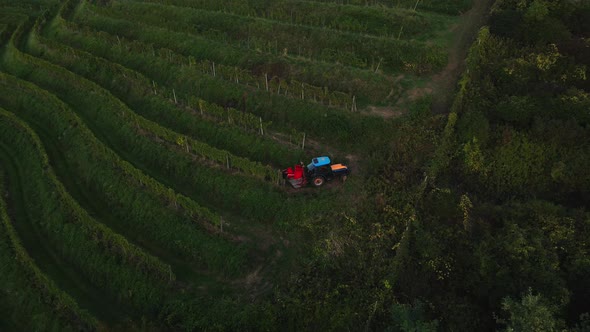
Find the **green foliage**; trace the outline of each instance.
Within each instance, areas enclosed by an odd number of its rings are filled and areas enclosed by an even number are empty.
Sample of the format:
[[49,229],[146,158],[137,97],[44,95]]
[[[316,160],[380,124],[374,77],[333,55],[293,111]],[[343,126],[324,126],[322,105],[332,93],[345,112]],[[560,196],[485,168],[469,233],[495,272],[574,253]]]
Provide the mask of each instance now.
[[[161,320],[166,321],[169,326],[175,329],[188,331],[203,330],[228,331],[243,330],[250,330],[269,331],[276,327],[277,322],[275,317],[276,307],[271,304],[266,302],[254,304],[250,303],[245,304],[234,299],[226,297],[220,298],[215,298],[208,296],[193,298],[179,296],[178,298],[172,301],[165,307],[163,312],[160,316]],[[228,316],[228,311],[233,314]]]
[[[128,120],[141,125],[141,129],[148,130],[154,135],[159,138],[164,139],[167,143],[179,145],[186,153],[196,155],[219,164],[224,165],[229,161],[232,168],[239,170],[245,173],[262,179],[266,179],[274,183],[278,183],[277,174],[277,170],[260,164],[241,157],[231,155],[229,152],[217,149],[205,143],[189,138],[184,137],[182,144],[178,144],[178,134],[172,132],[153,123],[149,123],[142,119],[134,119],[132,118]],[[50,53],[49,49],[45,48],[43,53],[48,59],[51,54],[53,59],[68,69],[72,64],[66,57],[65,51],[56,50]],[[234,110],[233,114],[228,112],[228,116],[234,115],[233,121],[241,125],[254,122],[249,125],[255,128],[259,127],[258,118],[252,116],[248,117],[244,116],[240,117],[241,114]],[[77,66],[84,65],[82,57],[88,58],[89,56],[85,54],[79,54],[75,62]],[[119,78],[111,73],[115,70],[106,73],[110,79],[103,78],[101,81],[106,82],[113,82],[115,78]],[[110,64],[102,62],[96,65],[102,65],[104,71],[108,70]],[[149,91],[149,87],[144,80],[143,91]],[[214,108],[214,105],[209,105],[209,109]],[[201,110],[206,108],[203,103]],[[130,90],[134,85],[128,85]],[[90,74],[86,70],[85,74]],[[123,82],[117,82],[117,85]],[[160,94],[164,93],[160,90]]]
[[544,183],[543,178],[547,171],[546,167],[551,157],[552,153],[541,145],[532,141],[523,135],[512,131],[506,130],[503,134],[506,140],[505,144],[497,147],[490,157],[489,182],[492,188],[499,194],[523,194],[543,190]]
[[457,128],[457,135],[460,142],[469,142],[475,139],[480,145],[484,146],[488,143],[490,132],[490,125],[488,119],[483,112],[475,110],[466,112],[458,119]]
[[259,17],[295,24],[316,26],[358,33],[398,37],[401,27],[403,26],[401,37],[405,39],[418,35],[431,33],[433,28],[440,26],[442,17],[427,17],[421,13],[394,8],[371,6],[360,7],[356,6],[344,6],[326,2],[309,3],[304,1],[295,0],[266,2],[263,6],[259,6],[251,1],[243,0],[233,0],[221,2],[209,0],[192,1],[182,0],[152,0],[148,2],[163,3],[171,5],[220,12],[227,12],[237,15]]
[[585,313],[580,316],[580,323],[575,326],[571,331],[574,332],[585,332],[590,331],[590,314],[586,313]]
[[[3,142],[10,143],[12,147],[18,146],[19,150],[12,148],[10,152],[19,166],[23,196],[29,198],[25,202],[29,220],[34,222],[34,226],[40,229],[49,243],[63,257],[73,264],[95,285],[107,289],[112,297],[128,300],[134,307],[145,309],[154,307],[163,296],[162,291],[175,276],[170,275],[168,267],[153,257],[148,255],[90,217],[67,193],[52,171],[40,140],[32,130],[13,115],[4,113],[2,118],[3,124],[1,133]],[[76,311],[71,302],[64,304]],[[90,318],[80,317],[85,320]]]
[[[71,157],[69,161],[75,168],[79,177],[91,192],[104,199],[109,205],[116,206],[124,202],[129,208],[115,211],[126,225],[137,231],[142,230],[143,234],[150,235],[151,241],[157,241],[166,247],[194,258],[199,258],[211,265],[222,266],[226,269],[237,269],[237,265],[230,261],[219,261],[212,251],[205,257],[199,248],[211,246],[214,242],[193,225],[197,223],[216,223],[219,217],[182,195],[177,195],[177,201],[182,208],[171,215],[169,209],[160,207],[162,201],[167,202],[170,196],[166,188],[120,159],[113,151],[100,144],[79,118],[72,114],[70,109],[52,95],[33,86],[4,75],[5,80],[11,80],[13,84],[5,87],[5,91],[20,87],[29,91],[34,98],[11,100],[7,94],[3,101],[11,103],[25,114],[29,119],[44,116],[53,126],[54,135],[62,145],[62,151],[75,151],[65,155]],[[42,83],[44,71],[42,63],[37,63],[36,75]],[[236,249],[221,244],[219,250],[237,253]],[[168,278],[170,269],[162,268],[162,274]],[[130,191],[130,186],[149,189]],[[60,84],[67,84],[67,75]],[[197,237],[202,238],[198,243],[193,240]],[[53,83],[54,74],[49,82]],[[23,60],[28,58],[23,55]]]
[[438,325],[438,321],[436,320],[429,321],[425,315],[424,304],[418,301],[415,305],[411,306],[410,305],[394,304],[391,311],[393,325],[389,327],[386,331],[393,332],[432,332],[437,331]]
[[[315,28],[299,25],[291,25],[264,20],[233,15],[153,4],[126,2],[114,2],[111,8],[106,9],[102,7],[87,8],[95,12],[117,18],[136,17],[143,22],[177,31],[188,32],[239,44],[254,50],[261,50],[274,54],[293,53],[297,56],[318,60],[336,62],[355,67],[366,68],[377,62],[379,58],[383,59],[381,68],[389,72],[396,70],[405,70],[418,73],[430,73],[443,67],[447,59],[441,47],[422,44],[415,41],[409,42],[377,37],[369,38],[352,34],[344,34],[335,31],[329,34],[321,33]],[[93,19],[91,17],[84,17],[85,22]],[[297,49],[292,49],[293,45],[297,45]],[[199,21],[198,25],[190,24]]]
[[[97,320],[86,312],[81,310],[73,299],[57,287],[54,282],[43,273],[28,254],[22,244],[16,232],[8,215],[6,203],[3,198],[9,195],[4,187],[4,174],[0,174],[0,191],[3,197],[0,201],[0,217],[3,229],[0,244],[0,258],[2,269],[0,275],[2,299],[0,303],[10,305],[10,318],[19,324],[19,328],[35,330],[48,329],[51,325],[55,331],[91,330],[96,328],[98,324]],[[1,117],[13,121],[18,121],[12,115],[0,109]],[[31,320],[31,316],[36,318]]]
[[480,148],[480,145],[477,139],[474,137],[472,141],[468,142],[464,145],[463,150],[465,157],[465,161],[464,161],[467,172],[473,173],[485,176],[487,173],[487,166],[485,163],[484,157]]
[[548,332],[559,331],[560,322],[555,317],[555,308],[544,303],[542,296],[538,295],[533,295],[530,288],[528,293],[524,294],[520,302],[518,302],[509,297],[503,299],[502,305],[502,309],[506,311],[509,315],[509,319],[506,323],[506,331],[515,332],[533,331]]
[[[586,190],[569,181],[572,168],[586,162],[585,134],[579,133],[589,121],[587,110],[588,104],[587,92],[579,89],[581,80],[585,77],[585,65],[570,54],[564,53],[555,40],[537,38],[533,44],[527,41],[531,34],[544,32],[531,25],[557,19],[565,20],[577,6],[538,1],[520,2],[498,1],[494,7],[490,30],[485,28],[481,30],[477,41],[472,47],[468,60],[469,71],[458,108],[462,111],[457,128],[457,136],[464,144],[464,170],[471,173],[475,168],[474,160],[486,160],[485,171],[480,171],[478,179],[467,177],[468,181],[478,187],[490,186],[498,197],[547,195],[557,192],[559,200],[570,196],[573,191],[586,195]],[[511,22],[519,22],[510,35],[501,29],[505,19]],[[474,136],[479,142],[479,153],[472,141]],[[586,183],[586,177],[574,171],[582,182]],[[558,136],[577,136],[563,141]],[[564,181],[571,183],[564,187]],[[562,41],[562,36],[556,39]]]
[[528,126],[536,112],[539,108],[532,97],[526,96],[511,96],[502,100],[497,104],[494,115],[507,122],[515,125]]
[[[578,31],[569,27],[581,24],[567,22],[580,4],[555,1],[497,1],[493,8],[490,28],[482,28],[467,58],[468,69],[460,82],[460,90],[438,147],[431,165],[449,165],[430,169],[438,177],[426,187],[414,182],[416,190],[423,188],[424,198],[416,203],[418,222],[409,223],[397,248],[394,269],[397,280],[396,296],[403,299],[423,299],[445,330],[466,330],[504,328],[514,331],[542,330],[559,331],[575,325],[579,316],[588,311],[586,286],[590,277],[587,258],[588,246],[583,238],[587,235],[588,176],[580,170],[589,167],[587,87],[582,82],[586,74],[583,46],[569,41]],[[540,291],[540,295],[524,295],[522,301],[514,301],[530,288]],[[498,313],[500,321],[493,320],[491,312]],[[447,260],[440,259],[441,252]]]
[[[233,154],[255,160],[263,160],[276,165],[282,165],[294,163],[300,159],[300,152],[289,149],[266,136],[260,135],[260,118],[250,113],[220,106],[192,96],[187,97],[179,92],[173,93],[172,89],[160,86],[139,73],[83,52],[62,46],[40,37],[45,45],[37,45],[33,50],[37,53],[62,65],[79,74],[93,79],[129,105],[139,114],[155,122],[162,124],[179,133],[186,134],[198,140],[206,142],[211,145],[225,148]],[[272,123],[262,121],[262,131],[267,132]],[[95,68],[102,68],[98,72]],[[176,103],[173,97],[177,96]]]
[[540,21],[544,20],[547,16],[549,12],[548,4],[544,1],[538,0],[534,0],[525,11],[524,18],[527,21]]
[[[109,45],[118,45],[153,56],[162,55],[168,60],[178,61],[184,59],[184,63],[198,62],[201,66],[194,68],[208,75],[213,75],[213,63],[216,63],[216,72],[220,67],[220,75],[216,76],[234,81],[237,76],[239,82],[260,88],[264,86],[264,73],[271,79],[275,77],[282,78],[284,83],[293,82],[292,87],[297,88],[296,80],[320,88],[327,87],[329,91],[342,92],[349,95],[353,93],[374,103],[378,103],[390,98],[392,79],[382,74],[344,66],[340,64],[316,62],[300,58],[289,57],[282,53],[275,55],[247,49],[233,47],[224,43],[192,34],[177,32],[162,28],[104,16],[93,16],[92,19],[77,20],[81,26],[76,28],[70,21],[65,23],[68,29],[78,30],[73,35],[69,35],[67,39],[71,41],[76,40],[80,32],[90,36],[93,32],[89,26],[103,32],[99,35],[103,40],[106,36],[105,31],[111,33]],[[93,54],[104,54],[104,49],[94,41]],[[286,95],[300,98],[299,94],[283,89]],[[308,99],[315,95],[308,92]]]
[[402,8],[424,10],[432,11],[454,15],[458,14],[470,8],[473,2],[469,0],[455,0],[447,1],[425,0],[419,1],[417,2],[413,0],[318,0],[324,2],[334,3],[358,6],[368,6]]
[[449,114],[439,147],[436,151],[436,153],[431,162],[431,165],[427,174],[435,179],[439,174],[439,173],[449,167],[451,159],[453,158],[453,154],[455,154],[455,147],[457,143],[454,134],[455,127],[457,120],[457,114],[453,112]]
[[[351,111],[353,103],[393,105],[405,82],[383,74],[431,72],[447,62],[443,52],[424,40],[453,20],[424,10],[456,14],[468,8],[471,1],[349,0],[300,1],[236,0],[152,0],[105,3],[65,1],[57,19],[50,21],[50,14],[21,28],[11,41],[30,56],[9,45],[3,52],[2,70],[39,85],[33,86],[3,73],[0,101],[31,126],[58,162],[63,151],[64,166],[54,165],[60,179],[74,179],[108,210],[123,235],[165,256],[186,260],[211,282],[166,280],[165,266],[149,259],[151,270],[117,251],[111,263],[109,242],[73,243],[71,247],[93,252],[109,271],[94,272],[94,263],[85,263],[54,235],[50,247],[62,250],[59,257],[70,258],[95,287],[131,303],[172,330],[330,330],[457,331],[585,328],[587,320],[577,318],[590,310],[589,216],[590,182],[588,90],[584,7],[573,1],[499,0],[494,4],[490,28],[482,28],[470,52],[451,114],[431,116],[428,97],[413,104],[407,116],[390,123]],[[317,150],[331,150],[326,143],[350,153],[363,177],[351,178],[352,185],[293,194],[274,185],[279,177],[274,167],[294,163],[304,154],[286,139],[298,141],[304,132]],[[46,190],[31,191],[30,210],[56,199]],[[27,168],[33,184],[44,183],[39,166]],[[50,205],[35,213],[39,220],[63,210]],[[130,282],[125,273],[140,275],[131,295],[122,291]],[[74,227],[65,236],[89,236]],[[103,285],[101,277],[112,274],[113,285]],[[135,302],[143,295],[147,298],[143,307]]]
[[509,37],[524,43],[535,45],[540,45],[548,43],[558,43],[571,38],[571,34],[567,26],[568,13],[577,5],[563,3],[552,1],[535,0],[533,1],[523,1],[516,4],[505,1],[499,1],[496,3],[491,21],[492,32],[496,33],[501,36]]
[[[283,96],[271,95],[264,91],[253,92],[249,89],[238,84],[221,81],[207,75],[202,75],[185,67],[172,65],[168,61],[155,58],[150,53],[144,54],[130,53],[123,49],[115,48],[115,52],[110,52],[110,42],[98,40],[102,43],[97,46],[92,46],[88,40],[80,40],[79,36],[68,34],[66,41],[71,38],[77,40],[73,45],[104,56],[110,60],[132,68],[158,80],[168,86],[174,86],[177,90],[177,94],[183,93],[188,96],[197,97],[219,105],[236,105],[268,121],[272,121],[274,129],[286,132],[290,131],[294,128],[301,132],[306,132],[309,137],[319,137],[335,144],[343,145],[347,142],[359,144],[363,138],[368,138],[367,132],[380,133],[384,128],[383,120],[328,108],[298,99],[287,98]],[[114,41],[118,39],[110,37]],[[94,39],[92,43],[98,41]]]
[[520,24],[521,23],[523,14],[521,12],[514,10],[502,10],[491,14],[489,25],[490,32],[498,36],[508,37],[512,37],[518,34],[519,30],[521,29]]

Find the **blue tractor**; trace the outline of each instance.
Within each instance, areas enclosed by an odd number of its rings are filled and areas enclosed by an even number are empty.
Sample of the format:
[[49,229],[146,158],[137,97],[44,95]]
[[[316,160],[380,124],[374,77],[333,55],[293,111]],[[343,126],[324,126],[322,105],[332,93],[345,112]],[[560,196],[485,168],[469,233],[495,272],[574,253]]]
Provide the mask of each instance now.
[[306,185],[310,184],[316,187],[322,186],[326,181],[330,181],[336,178],[340,178],[345,180],[350,171],[347,166],[340,164],[333,164],[328,156],[315,157],[306,167],[303,163],[290,167],[282,171],[283,178],[295,188],[300,188]]

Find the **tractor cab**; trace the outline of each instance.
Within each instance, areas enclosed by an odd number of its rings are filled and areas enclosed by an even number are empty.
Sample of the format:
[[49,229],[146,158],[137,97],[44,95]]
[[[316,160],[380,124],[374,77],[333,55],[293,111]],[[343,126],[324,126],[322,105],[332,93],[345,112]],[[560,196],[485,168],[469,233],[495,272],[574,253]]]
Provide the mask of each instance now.
[[345,180],[350,171],[349,171],[348,167],[341,164],[333,164],[328,156],[320,156],[312,159],[310,163],[305,167],[302,163],[286,169],[282,171],[283,178],[295,188],[299,188],[308,184],[312,184],[317,187],[322,186],[326,181],[330,181],[337,177],[339,177]]

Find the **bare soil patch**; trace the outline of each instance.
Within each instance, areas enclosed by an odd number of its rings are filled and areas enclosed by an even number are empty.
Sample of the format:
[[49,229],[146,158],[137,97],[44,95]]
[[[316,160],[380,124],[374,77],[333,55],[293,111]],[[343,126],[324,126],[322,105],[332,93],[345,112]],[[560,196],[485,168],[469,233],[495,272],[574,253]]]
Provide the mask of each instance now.
[[389,106],[390,107],[382,107],[370,106],[366,109],[368,110],[368,114],[374,115],[387,119],[392,118],[396,118],[404,114],[404,112],[401,108]]

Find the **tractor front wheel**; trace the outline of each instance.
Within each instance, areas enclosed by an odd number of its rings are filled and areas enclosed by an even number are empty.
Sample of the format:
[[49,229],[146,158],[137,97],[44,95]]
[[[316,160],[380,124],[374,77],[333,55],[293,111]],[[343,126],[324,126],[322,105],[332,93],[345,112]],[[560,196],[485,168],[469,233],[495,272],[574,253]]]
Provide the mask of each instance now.
[[326,180],[322,177],[320,176],[313,178],[313,184],[315,187],[319,187],[323,185],[325,181]]

